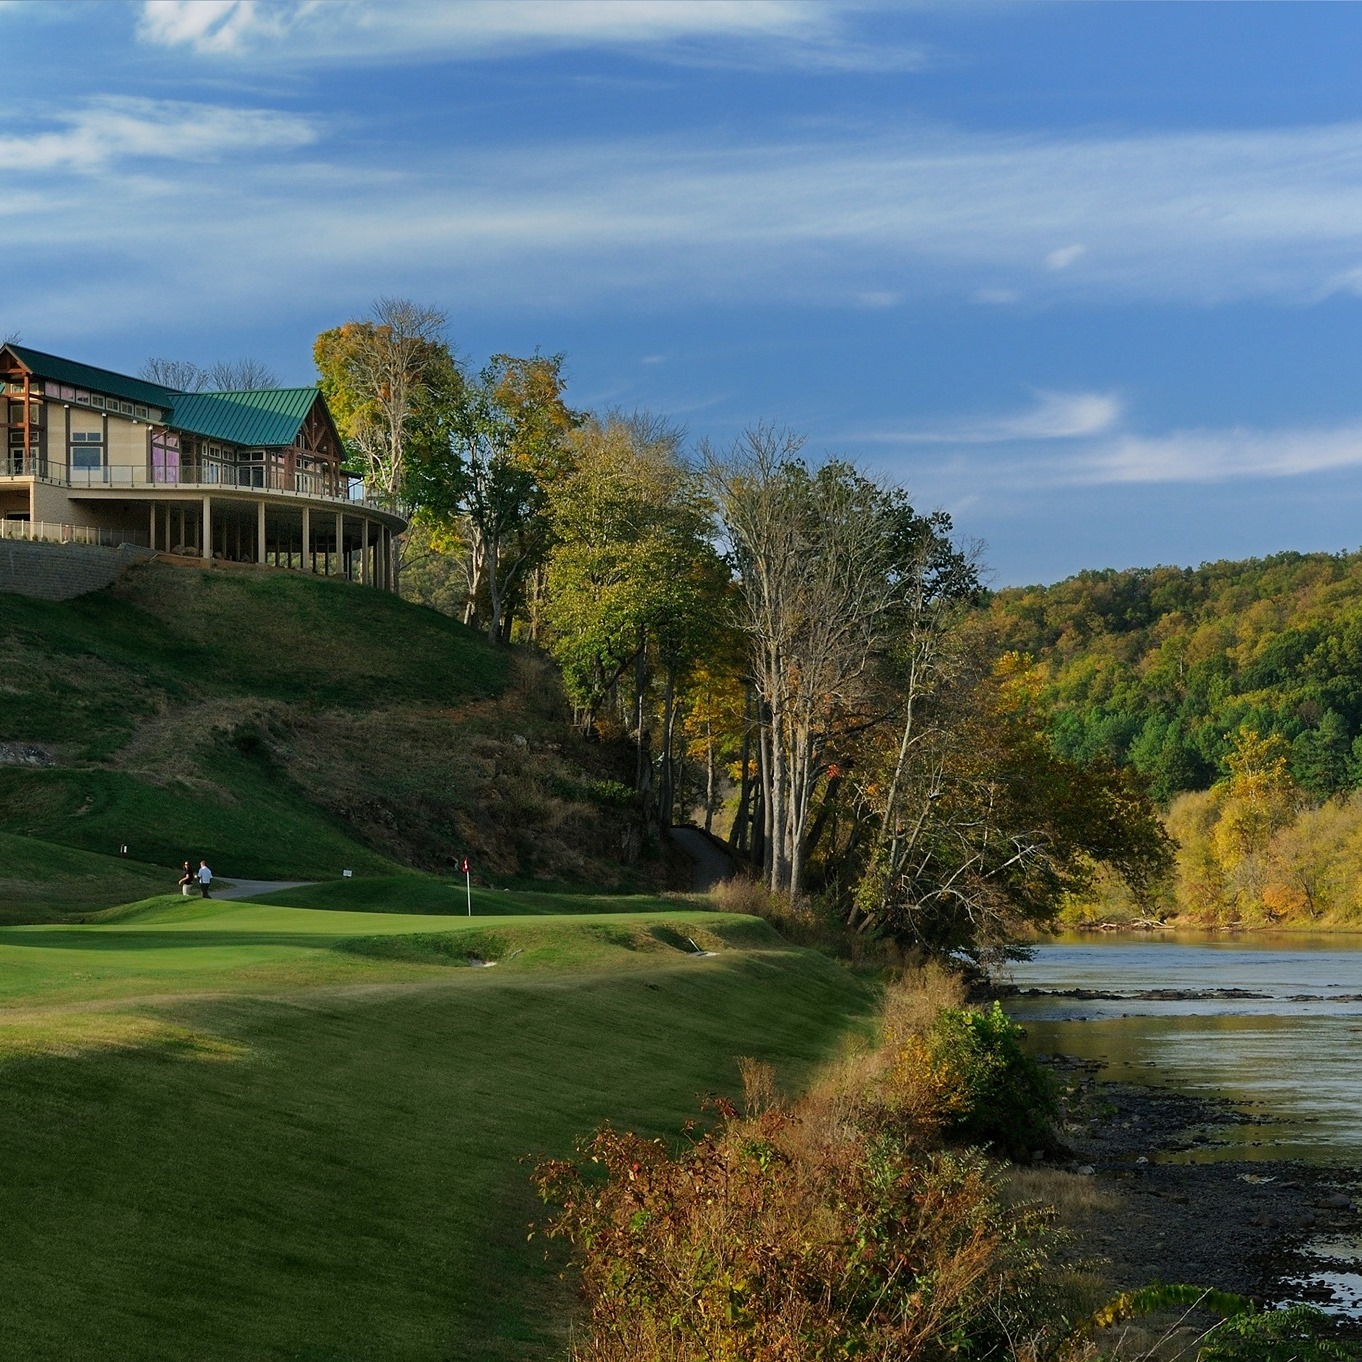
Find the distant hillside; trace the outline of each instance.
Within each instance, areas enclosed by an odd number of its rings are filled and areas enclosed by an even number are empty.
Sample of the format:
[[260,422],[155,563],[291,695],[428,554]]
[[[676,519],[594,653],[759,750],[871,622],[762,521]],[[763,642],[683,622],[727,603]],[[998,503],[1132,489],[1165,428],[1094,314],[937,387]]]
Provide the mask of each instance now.
[[537,658],[492,648],[472,631],[429,609],[344,583],[284,574],[202,572],[153,565],[135,570],[109,590],[60,605],[0,594],[0,832],[109,855],[127,845],[129,860],[167,867],[204,856],[222,876],[301,878],[390,872],[400,865],[443,870],[454,855],[471,854],[478,875],[496,880],[583,880],[606,887],[626,878],[610,754],[573,739],[554,671]]
[[1208,786],[1223,775],[1232,737],[1243,726],[1282,737],[1290,746],[1290,770],[1300,788],[1320,798],[1362,782],[1362,554],[1280,554],[1267,559],[1207,564],[1195,569],[1167,568],[1085,572],[1056,585],[1003,590],[992,599],[988,615],[1003,647],[1032,656],[1055,743],[1064,754],[1085,760],[1104,753],[1147,774],[1159,799]]

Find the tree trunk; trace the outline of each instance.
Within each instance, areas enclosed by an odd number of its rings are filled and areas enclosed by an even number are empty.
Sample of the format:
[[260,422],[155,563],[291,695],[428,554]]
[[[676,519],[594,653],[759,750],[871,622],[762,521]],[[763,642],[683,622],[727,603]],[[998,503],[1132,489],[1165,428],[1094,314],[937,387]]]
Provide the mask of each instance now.
[[498,541],[490,540],[487,545],[487,564],[486,579],[490,601],[489,618],[487,624],[487,635],[490,643],[497,644],[500,639],[503,603],[502,584],[500,577],[500,546]]
[[666,677],[664,686],[662,747],[658,804],[659,822],[664,829],[672,826],[674,795],[674,784],[672,764],[675,708],[674,700],[676,667],[672,661],[666,666]]
[[704,828],[707,833],[712,833],[713,825],[715,782],[715,749],[711,724],[707,719],[706,726],[706,775],[705,798],[705,817]]
[[646,676],[646,635],[640,629],[634,668],[633,720],[636,748],[635,788],[641,791],[644,789],[646,759],[645,742],[644,699]]

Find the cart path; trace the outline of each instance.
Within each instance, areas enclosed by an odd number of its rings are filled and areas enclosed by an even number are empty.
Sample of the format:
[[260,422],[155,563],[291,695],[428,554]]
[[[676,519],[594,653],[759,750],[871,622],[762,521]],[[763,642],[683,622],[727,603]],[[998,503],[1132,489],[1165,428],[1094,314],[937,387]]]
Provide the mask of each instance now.
[[720,839],[710,836],[698,828],[680,826],[669,829],[669,836],[675,846],[693,861],[692,892],[706,892],[734,875],[738,866],[731,854],[725,850]]
[[225,879],[215,879],[210,891],[212,897],[218,899],[242,899],[276,891],[309,886],[316,882],[308,881]]

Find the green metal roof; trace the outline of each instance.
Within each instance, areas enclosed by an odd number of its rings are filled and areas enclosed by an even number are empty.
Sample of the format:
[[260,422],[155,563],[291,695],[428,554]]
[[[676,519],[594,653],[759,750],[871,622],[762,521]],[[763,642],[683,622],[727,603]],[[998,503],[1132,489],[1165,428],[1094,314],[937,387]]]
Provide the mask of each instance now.
[[151,382],[80,363],[11,343],[7,348],[36,376],[63,384],[112,395],[141,404],[166,408],[172,405],[177,395],[173,390]]
[[286,389],[262,389],[246,391],[176,394],[171,397],[172,413],[168,422],[173,428],[206,437],[248,446],[286,446],[293,443],[304,420],[321,394],[316,387]]
[[159,408],[166,413],[166,424],[177,430],[240,445],[258,447],[287,446],[293,444],[306,417],[321,395],[317,387],[187,393],[11,343],[7,348],[37,377]]

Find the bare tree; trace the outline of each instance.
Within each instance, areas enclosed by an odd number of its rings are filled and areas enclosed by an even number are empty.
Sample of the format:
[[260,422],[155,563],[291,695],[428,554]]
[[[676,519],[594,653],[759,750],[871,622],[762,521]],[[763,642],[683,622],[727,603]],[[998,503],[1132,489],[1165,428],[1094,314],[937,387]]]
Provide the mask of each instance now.
[[724,456],[702,448],[706,475],[738,565],[743,623],[749,635],[752,673],[762,712],[760,730],[767,881],[772,889],[797,893],[801,885],[809,810],[814,787],[826,770],[829,739],[862,698],[868,665],[887,625],[898,587],[894,570],[895,504],[892,495],[845,463],[829,462],[811,472],[800,457],[804,438],[766,425],[747,430]]
[[178,392],[199,392],[208,387],[210,382],[209,372],[193,361],[163,357],[149,357],[139,372],[141,378]]
[[257,360],[248,357],[232,361],[217,360],[208,370],[206,386],[218,391],[244,391],[276,388],[280,386],[277,376],[268,366]]
[[195,393],[210,390],[222,392],[273,388],[278,386],[278,378],[263,362],[248,358],[232,361],[219,360],[206,368],[190,360],[151,356],[139,370],[142,378],[179,392]]

